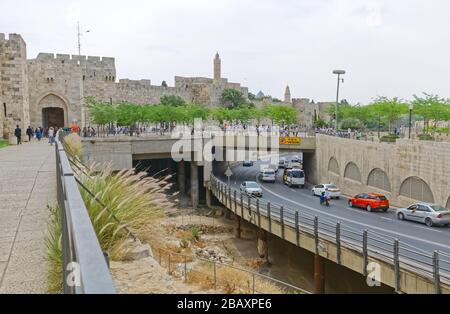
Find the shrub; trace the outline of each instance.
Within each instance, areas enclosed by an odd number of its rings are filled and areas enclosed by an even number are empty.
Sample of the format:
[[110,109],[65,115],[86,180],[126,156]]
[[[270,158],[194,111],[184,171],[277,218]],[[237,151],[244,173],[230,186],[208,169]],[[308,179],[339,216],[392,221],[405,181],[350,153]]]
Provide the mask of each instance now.
[[132,170],[124,170],[115,174],[109,165],[98,166],[93,165],[84,169],[84,173],[78,173],[80,180],[93,195],[105,205],[104,207],[85,190],[80,188],[81,193],[102,249],[108,252],[113,260],[122,260],[128,258],[127,243],[130,237],[129,230],[137,236],[151,226],[152,222],[164,216],[163,209],[174,207],[167,197],[166,192],[171,186],[167,181],[168,177],[162,180],[148,177],[146,172],[136,173]]
[[429,134],[421,134],[419,135],[418,136],[419,140],[429,141],[433,141],[435,139]]
[[62,292],[62,233],[60,207],[52,207],[48,206],[49,212],[50,212],[48,224],[48,233],[45,241],[46,243],[47,254],[46,258],[49,264],[49,270],[47,274],[47,292],[53,294]]
[[202,231],[197,227],[193,227],[191,231],[192,235],[192,239],[196,241],[199,241],[200,239],[200,235],[201,237]]
[[75,156],[81,159],[82,155],[82,145],[80,136],[79,136],[75,133],[71,133],[64,138],[64,148],[70,155]]
[[391,134],[381,137],[380,141],[382,142],[395,143],[398,138],[399,140],[399,136],[398,136],[394,134]]

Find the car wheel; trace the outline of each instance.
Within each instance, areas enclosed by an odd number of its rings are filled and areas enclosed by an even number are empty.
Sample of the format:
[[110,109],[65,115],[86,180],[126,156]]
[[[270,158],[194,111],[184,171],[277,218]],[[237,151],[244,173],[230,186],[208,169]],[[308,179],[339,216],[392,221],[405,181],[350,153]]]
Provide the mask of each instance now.
[[341,198],[339,196],[335,198],[338,200]]
[[366,207],[367,211],[368,212],[372,212],[372,208],[371,205],[367,205],[367,209]]
[[316,194],[314,190],[312,190],[312,196],[316,196]]
[[404,214],[403,213],[399,213],[397,216],[399,220],[404,220],[405,218]]
[[433,222],[430,218],[426,218],[425,220],[425,224],[429,227],[432,227],[433,226]]
[[385,214],[388,210],[388,208],[386,208],[382,210],[384,211],[382,212],[385,212]]

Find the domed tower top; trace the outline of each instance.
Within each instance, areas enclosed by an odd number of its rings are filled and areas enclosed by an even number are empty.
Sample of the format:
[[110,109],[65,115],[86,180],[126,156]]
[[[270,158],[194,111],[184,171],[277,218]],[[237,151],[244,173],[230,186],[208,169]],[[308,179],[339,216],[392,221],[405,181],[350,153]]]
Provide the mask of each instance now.
[[284,101],[287,103],[290,103],[291,101],[291,95],[290,88],[291,87],[287,86],[285,92],[285,97]]
[[220,80],[221,78],[221,60],[219,54],[220,53],[216,53],[216,55],[214,61],[214,80]]

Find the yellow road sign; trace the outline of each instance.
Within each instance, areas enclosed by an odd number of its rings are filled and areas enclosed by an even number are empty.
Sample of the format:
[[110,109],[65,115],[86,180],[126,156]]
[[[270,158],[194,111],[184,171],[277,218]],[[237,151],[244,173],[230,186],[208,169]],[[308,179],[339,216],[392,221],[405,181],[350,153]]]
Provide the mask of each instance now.
[[301,143],[301,138],[299,137],[280,137],[279,142],[280,145],[300,145]]

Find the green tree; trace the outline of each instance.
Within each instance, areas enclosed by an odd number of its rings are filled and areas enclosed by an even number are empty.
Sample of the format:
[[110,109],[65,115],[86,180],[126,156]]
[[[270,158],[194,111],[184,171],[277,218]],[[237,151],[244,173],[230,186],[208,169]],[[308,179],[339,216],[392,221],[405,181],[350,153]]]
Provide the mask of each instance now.
[[345,119],[341,121],[340,128],[345,130],[346,129],[361,130],[364,128],[364,125],[359,119],[355,118],[345,118]]
[[299,114],[296,108],[288,106],[280,105],[264,106],[263,112],[265,116],[272,120],[276,124],[281,126],[290,125],[297,123]]
[[185,106],[186,104],[186,103],[183,98],[182,98],[179,96],[170,95],[166,95],[161,97],[160,102],[161,105],[174,107]]
[[233,89],[225,89],[222,94],[220,100],[221,103],[224,107],[229,108],[237,108],[241,106],[246,104],[247,102],[241,91]]
[[378,97],[373,101],[372,105],[373,107],[372,112],[376,114],[380,114],[387,123],[389,127],[389,132],[393,131],[392,130],[393,123],[399,119],[400,117],[408,112],[408,104],[396,97],[391,99],[387,97]]
[[413,103],[414,107],[414,112],[423,118],[424,122],[426,126],[425,132],[429,134],[429,122],[434,122],[432,129],[433,135],[437,128],[437,123],[440,121],[446,121],[450,120],[450,101],[446,99],[442,98],[437,95],[423,93],[424,97],[419,97],[414,94],[414,99]]

